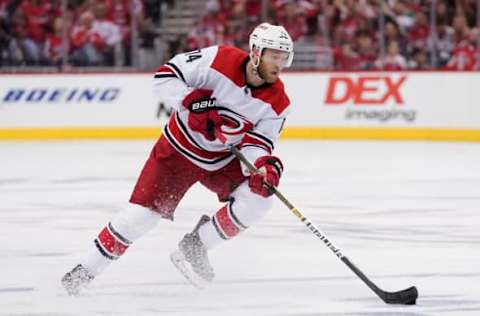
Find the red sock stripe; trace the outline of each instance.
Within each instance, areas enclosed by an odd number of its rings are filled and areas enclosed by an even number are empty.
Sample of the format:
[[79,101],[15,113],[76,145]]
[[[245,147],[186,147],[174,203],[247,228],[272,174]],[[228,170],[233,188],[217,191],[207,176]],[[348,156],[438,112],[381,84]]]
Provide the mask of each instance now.
[[227,209],[228,205],[228,204],[223,207],[215,214],[216,220],[221,229],[225,234],[226,237],[229,238],[236,236],[240,231],[240,230],[235,224],[229,214]]
[[106,226],[100,233],[98,237],[98,239],[101,245],[108,254],[112,256],[121,256],[127,250],[128,246],[114,236]]

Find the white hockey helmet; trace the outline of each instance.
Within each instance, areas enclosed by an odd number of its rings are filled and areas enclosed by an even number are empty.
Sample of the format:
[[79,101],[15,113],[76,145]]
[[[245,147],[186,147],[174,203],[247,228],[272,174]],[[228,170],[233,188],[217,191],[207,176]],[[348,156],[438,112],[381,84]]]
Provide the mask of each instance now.
[[250,35],[249,40],[249,44],[250,54],[253,60],[253,51],[254,47],[259,50],[259,55],[261,56],[263,49],[268,48],[288,52],[289,56],[287,61],[285,67],[290,67],[292,63],[294,54],[293,49],[293,42],[290,36],[286,30],[283,26],[273,25],[265,22],[257,26]]

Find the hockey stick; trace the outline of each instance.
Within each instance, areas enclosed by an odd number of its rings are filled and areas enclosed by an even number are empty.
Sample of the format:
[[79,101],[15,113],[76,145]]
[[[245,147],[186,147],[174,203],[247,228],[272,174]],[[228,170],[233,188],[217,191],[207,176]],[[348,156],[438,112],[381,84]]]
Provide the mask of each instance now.
[[[393,292],[388,292],[381,289],[374,283],[358,268],[329,240],[323,232],[322,232],[306,217],[274,186],[270,186],[270,188],[283,204],[287,206],[291,212],[303,222],[311,232],[315,235],[342,261],[376,294],[387,304],[393,304],[414,305],[418,296],[418,291],[415,285],[404,290]],[[234,145],[229,145],[230,151],[248,168],[251,173],[257,172],[257,170]]]

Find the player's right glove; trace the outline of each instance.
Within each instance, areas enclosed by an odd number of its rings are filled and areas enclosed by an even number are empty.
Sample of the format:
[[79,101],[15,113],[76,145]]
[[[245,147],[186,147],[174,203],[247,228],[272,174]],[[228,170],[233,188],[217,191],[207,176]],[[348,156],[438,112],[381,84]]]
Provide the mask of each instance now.
[[277,187],[279,183],[280,178],[283,171],[283,165],[279,158],[275,156],[268,155],[257,158],[254,164],[258,171],[250,175],[249,180],[249,186],[251,191],[264,197],[267,197],[273,194],[272,186]]
[[188,125],[191,130],[201,133],[207,140],[212,141],[216,139],[216,132],[224,122],[222,117],[219,114],[216,108],[216,99],[211,97],[212,91],[203,89],[196,89],[189,93],[182,102],[182,105],[190,111],[188,119]]

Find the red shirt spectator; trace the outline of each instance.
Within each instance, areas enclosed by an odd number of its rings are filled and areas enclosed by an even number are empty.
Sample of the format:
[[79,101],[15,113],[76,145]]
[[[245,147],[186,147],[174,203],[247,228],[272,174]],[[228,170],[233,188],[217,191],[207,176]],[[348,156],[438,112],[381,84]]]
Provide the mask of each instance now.
[[44,55],[50,62],[54,63],[58,62],[62,58],[63,40],[63,27],[64,23],[63,18],[60,17],[55,19],[53,27],[54,27],[54,33],[48,35],[45,42],[44,51]]
[[361,69],[362,59],[356,51],[354,51],[349,43],[344,43],[344,44],[334,49],[335,68],[341,70],[345,69],[352,70],[356,70]]
[[44,53],[45,57],[52,61],[57,61],[60,57],[61,59],[61,52],[63,43],[63,39],[61,35],[49,34],[47,37],[45,44]]
[[129,0],[107,0],[105,1],[107,8],[107,19],[116,24],[120,26],[128,26],[130,22],[129,5]]
[[344,40],[353,40],[358,29],[358,21],[356,17],[352,15],[351,15],[342,20],[339,25],[342,31],[342,36]]
[[[106,0],[105,3],[105,19],[119,26],[122,34],[122,38],[124,41],[130,39],[130,11],[129,7],[130,5],[129,0]],[[98,11],[98,5],[97,8]]]
[[288,1],[278,9],[277,16],[278,24],[283,26],[288,32],[294,41],[299,39],[306,34],[307,30],[306,20],[302,13],[302,9],[293,1]]
[[7,17],[7,5],[9,4],[9,0],[0,0],[0,19],[3,19]]
[[93,30],[94,20],[95,20],[93,14],[88,11],[82,14],[79,19],[78,24],[73,27],[71,38],[71,43],[74,49],[79,48],[83,46],[88,43],[92,43],[97,50],[102,50],[105,44],[105,42],[99,34]]
[[427,16],[423,12],[419,12],[416,17],[416,20],[414,24],[410,29],[408,34],[409,46],[413,46],[413,48],[419,49],[423,49],[427,48],[427,43],[430,33],[430,28]]
[[360,61],[359,62],[359,69],[366,70],[373,68],[375,61],[377,58],[377,53],[373,38],[367,34],[361,34],[356,35],[356,45],[359,56]]
[[245,12],[248,17],[260,17],[262,13],[262,1],[252,0],[244,0],[245,4]]
[[478,68],[476,51],[474,46],[470,44],[466,41],[460,41],[455,48],[452,54],[452,56],[445,68],[445,69],[450,70],[468,70],[466,71],[475,70]]
[[[62,0],[50,0],[52,1],[47,1],[48,4],[47,5],[49,9],[50,13],[50,20],[52,24],[53,24],[56,18],[61,17],[62,17],[63,13],[62,12]],[[71,14],[70,12],[67,14]]]
[[24,12],[26,19],[26,24],[28,37],[29,37],[36,42],[43,42],[46,37],[46,28],[49,22],[51,22],[49,14],[50,8],[47,2],[40,0],[23,0],[20,6],[21,10]]

